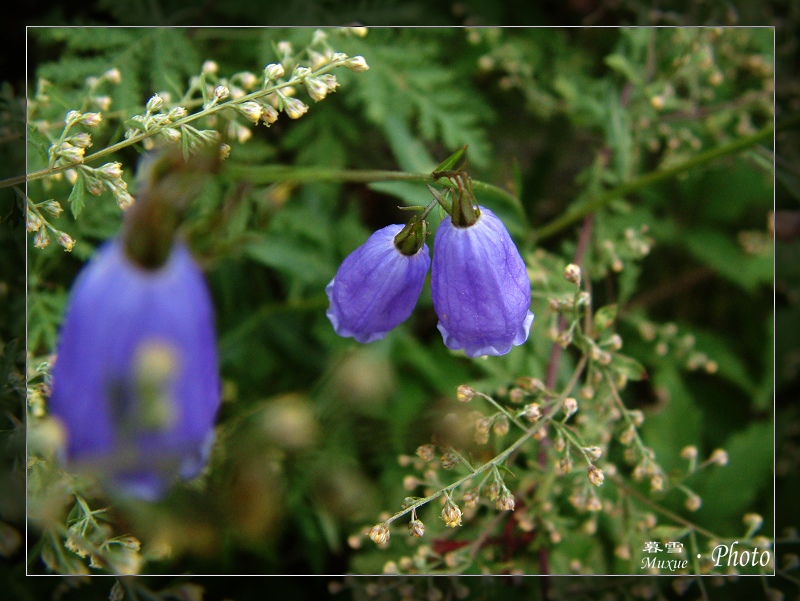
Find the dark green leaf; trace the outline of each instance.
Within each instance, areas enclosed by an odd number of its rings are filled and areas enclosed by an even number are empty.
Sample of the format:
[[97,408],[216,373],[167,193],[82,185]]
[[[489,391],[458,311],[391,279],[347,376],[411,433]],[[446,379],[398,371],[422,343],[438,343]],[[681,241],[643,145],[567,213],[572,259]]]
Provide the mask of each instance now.
[[77,218],[84,206],[85,202],[85,190],[84,179],[82,175],[79,175],[68,198],[68,201],[70,205],[73,216]]

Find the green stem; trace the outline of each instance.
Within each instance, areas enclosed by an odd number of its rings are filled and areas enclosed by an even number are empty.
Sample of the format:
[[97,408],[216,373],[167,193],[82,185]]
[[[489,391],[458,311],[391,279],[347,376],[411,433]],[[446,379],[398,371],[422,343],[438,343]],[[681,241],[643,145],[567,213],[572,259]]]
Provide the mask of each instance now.
[[[300,182],[367,183],[401,181],[407,182],[434,183],[438,180],[430,173],[413,173],[383,170],[354,170],[317,167],[297,167],[282,165],[251,165],[231,164],[224,167],[223,176],[236,181],[244,181],[254,184],[265,184],[289,181]],[[472,180],[473,191],[502,200],[515,206],[519,206],[519,201],[514,195],[502,188],[483,182]]]
[[769,125],[751,135],[740,138],[698,154],[669,168],[656,170],[624,183],[600,195],[586,203],[560,216],[533,233],[534,241],[538,243],[552,236],[591,213],[604,207],[616,199],[640,190],[654,184],[708,163],[718,158],[736,153],[771,138],[775,132],[791,128],[800,124],[800,114],[796,114],[775,126]]

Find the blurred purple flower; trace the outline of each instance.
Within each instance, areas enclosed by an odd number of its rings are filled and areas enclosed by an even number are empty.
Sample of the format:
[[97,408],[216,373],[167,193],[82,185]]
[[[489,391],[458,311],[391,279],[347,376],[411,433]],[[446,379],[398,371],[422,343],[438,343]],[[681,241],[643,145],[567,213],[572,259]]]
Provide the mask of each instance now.
[[434,307],[439,319],[438,327],[448,348],[455,350],[463,349],[469,357],[507,354],[513,345],[523,344],[527,339],[534,316],[529,310],[531,297],[530,283],[525,264],[502,221],[488,209],[480,206],[480,215],[474,224],[464,227],[454,227],[449,216],[445,217],[438,229],[434,242],[434,255],[432,271],[432,291]]
[[392,329],[409,317],[417,301],[431,262],[427,245],[423,244],[415,254],[409,256],[402,253],[395,244],[395,237],[403,229],[403,225],[393,224],[373,233],[367,241],[348,256],[340,266],[334,278],[325,289],[331,303],[327,314],[337,334],[344,337],[354,337],[360,344],[382,339]]
[[185,246],[176,240],[164,265],[148,271],[134,264],[125,254],[120,240],[113,240],[100,248],[78,277],[71,294],[61,332],[52,377],[51,413],[61,421],[67,432],[66,460],[75,466],[88,468],[127,494],[152,501],[163,496],[176,476],[186,479],[194,477],[204,468],[214,437],[214,426],[221,393],[212,302],[201,272]]

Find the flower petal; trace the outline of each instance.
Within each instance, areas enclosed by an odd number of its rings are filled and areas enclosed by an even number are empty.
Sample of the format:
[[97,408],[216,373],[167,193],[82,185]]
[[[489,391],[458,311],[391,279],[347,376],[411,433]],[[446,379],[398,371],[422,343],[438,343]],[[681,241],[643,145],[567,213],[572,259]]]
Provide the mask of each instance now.
[[213,429],[221,398],[213,306],[202,274],[184,245],[176,242],[166,263],[158,270],[146,271],[128,261],[118,239],[103,245],[81,273],[72,289],[58,345],[50,404],[52,414],[63,422],[67,431],[67,460],[81,464],[90,464],[129,493],[146,498],[160,496],[185,462],[193,463],[196,474],[198,458],[207,457],[207,441]]
[[331,304],[327,314],[337,334],[344,337],[354,337],[358,342],[367,343],[384,338],[389,331],[407,319],[413,310],[422,288],[430,263],[429,251],[426,244],[415,255],[405,256],[394,246],[394,238],[404,226],[395,223],[373,233],[367,241],[347,257],[340,266],[335,277],[325,289]]
[[438,326],[447,347],[453,350],[463,349],[469,357],[507,354],[513,346],[526,342],[534,317],[530,310],[530,283],[525,265],[503,223],[488,209],[480,206],[481,214],[476,223],[468,227],[455,227],[448,216],[443,220],[435,236],[432,281],[432,289],[434,306],[440,321]]

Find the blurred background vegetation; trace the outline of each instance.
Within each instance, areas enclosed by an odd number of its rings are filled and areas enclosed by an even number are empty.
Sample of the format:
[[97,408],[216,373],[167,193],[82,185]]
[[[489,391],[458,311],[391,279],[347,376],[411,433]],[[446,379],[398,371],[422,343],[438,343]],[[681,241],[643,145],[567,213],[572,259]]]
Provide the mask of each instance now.
[[[650,379],[630,384],[623,398],[647,416],[641,433],[668,472],[682,467],[681,448],[695,443],[704,457],[720,446],[730,454],[728,467],[699,473],[690,483],[704,501],[691,520],[734,537],[743,512],[758,512],[789,554],[797,551],[797,534],[784,529],[794,523],[797,487],[800,245],[792,219],[798,208],[796,128],[778,132],[775,158],[770,137],[673,177],[643,182],[627,196],[581,211],[603,192],[763,132],[772,122],[773,82],[778,125],[793,118],[800,108],[794,78],[798,17],[794,3],[695,3],[690,11],[667,4],[653,11],[632,2],[573,2],[544,6],[467,2],[432,9],[388,3],[349,13],[321,3],[301,11],[272,7],[267,22],[246,2],[211,3],[192,11],[173,3],[99,3],[52,13],[38,22],[69,25],[182,25],[188,29],[32,30],[27,37],[28,73],[10,71],[2,92],[3,177],[24,173],[24,147],[14,143],[25,120],[23,85],[33,97],[40,77],[53,82],[51,118],[57,119],[82,96],[84,79],[117,66],[124,79],[107,91],[121,117],[136,113],[153,92],[180,93],[205,60],[216,60],[221,74],[258,70],[275,59],[272,43],[287,39],[302,47],[311,30],[207,29],[206,25],[393,23],[456,25],[505,23],[615,25],[776,25],[773,29],[696,29],[370,30],[368,36],[337,39],[337,50],[366,57],[370,72],[340,75],[341,89],[297,121],[281,120],[233,147],[224,169],[195,201],[184,232],[205,270],[215,299],[225,395],[217,452],[204,487],[182,487],[158,509],[111,509],[116,534],[135,530],[145,542],[165,536],[175,555],[159,562],[155,543],[144,571],[169,574],[331,574],[380,572],[389,555],[364,541],[358,549],[348,539],[402,501],[408,468],[397,462],[434,434],[453,404],[456,385],[468,382],[489,393],[523,375],[544,377],[550,354],[546,297],[533,301],[537,318],[527,347],[487,363],[467,361],[443,348],[427,289],[412,319],[382,343],[365,346],[335,336],[326,318],[324,288],[342,259],[378,227],[408,218],[395,205],[425,201],[424,187],[415,184],[278,181],[264,165],[424,172],[465,143],[472,177],[513,191],[520,203],[486,197],[484,201],[503,218],[547,292],[575,253],[584,212],[595,216],[584,262],[591,275],[595,306],[618,303],[624,352],[644,364]],[[39,531],[30,529],[26,557],[24,500],[25,274],[20,268],[28,251],[27,354],[36,359],[51,353],[69,285],[97,244],[117,232],[120,215],[111,195],[92,197],[77,220],[66,211],[57,223],[78,241],[71,255],[53,243],[43,252],[26,242],[18,198],[6,187],[2,197],[2,278],[0,294],[5,460],[0,502],[2,571],[16,598],[107,598],[112,580],[24,579],[24,572],[48,572],[35,548]],[[185,577],[136,580],[165,598],[198,598],[202,585],[208,599],[255,597],[249,583]],[[509,599],[542,593],[539,581],[413,580],[414,596],[429,594],[427,587],[480,599],[499,586]],[[276,594],[312,599],[328,591],[328,579],[275,581]],[[763,583],[755,579],[709,581],[708,596],[763,595]],[[634,595],[678,595],[681,581],[612,580]],[[553,582],[554,594],[594,599],[608,582],[589,579]],[[65,180],[32,184],[28,195],[67,201],[72,187]],[[624,231],[646,225],[651,252],[644,257],[631,250]],[[338,597],[381,594],[387,582],[357,580]],[[114,121],[94,141],[95,149],[119,140],[123,129]],[[117,154],[130,183],[139,154],[130,147]],[[684,514],[682,496],[659,499],[665,507]],[[767,584],[797,595],[796,585],[780,578]],[[770,223],[774,191],[777,214],[775,256]],[[607,557],[606,570],[630,571]],[[685,353],[678,342],[688,335],[695,344]],[[525,571],[539,570],[535,556]]]

